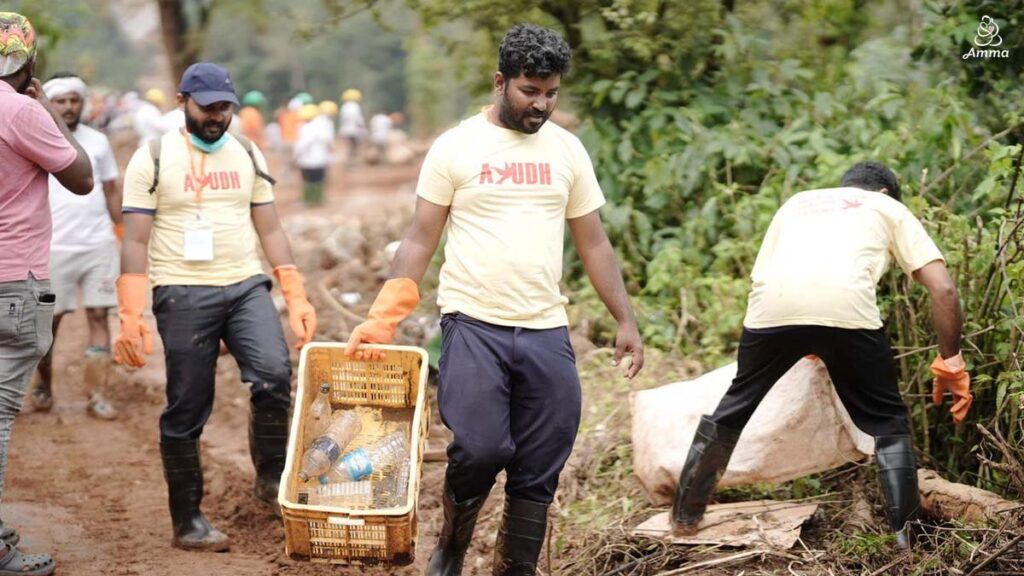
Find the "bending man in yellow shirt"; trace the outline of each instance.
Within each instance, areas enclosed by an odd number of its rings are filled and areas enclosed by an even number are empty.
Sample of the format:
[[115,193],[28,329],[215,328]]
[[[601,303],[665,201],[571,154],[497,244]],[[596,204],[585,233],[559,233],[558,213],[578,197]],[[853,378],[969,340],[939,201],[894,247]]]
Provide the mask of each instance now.
[[546,534],[547,509],[555,494],[559,473],[571,452],[580,419],[581,393],[564,305],[568,300],[560,294],[564,230],[567,222],[591,282],[619,325],[614,362],[631,353],[630,379],[644,363],[642,343],[617,262],[596,210],[605,202],[586,150],[574,135],[547,120],[557,101],[561,77],[569,69],[570,47],[553,31],[527,24],[509,29],[499,49],[499,70],[493,79],[498,103],[443,134],[431,147],[419,175],[416,213],[392,265],[389,278],[369,313],[369,319],[353,331],[347,352],[352,353],[361,342],[390,343],[396,326],[419,303],[418,286],[445,229],[448,233],[438,295],[443,331],[438,402],[443,421],[454,433],[444,487],[444,525],[426,571],[427,576],[458,576],[479,514],[500,470],[506,471],[506,502],[495,550],[495,576],[532,575]]
[[164,134],[158,150],[145,145],[134,154],[126,171],[123,206],[125,229],[120,277],[117,286],[121,332],[115,344],[115,361],[137,367],[145,364],[144,355],[151,352],[151,334],[142,317],[149,280],[153,282],[153,309],[165,351],[168,402],[160,418],[160,447],[169,494],[174,546],[191,550],[227,550],[229,538],[214,528],[202,513],[203,480],[198,441],[213,406],[216,364],[222,339],[238,363],[243,381],[251,389],[250,450],[256,473],[254,495],[274,506],[287,448],[291,366],[287,344],[269,292],[272,282],[265,274],[255,248],[258,238],[280,284],[289,310],[289,322],[301,344],[310,341],[316,329],[316,314],[307,299],[274,205],[272,179],[265,175],[266,164],[257,146],[248,149],[227,131],[238,101],[227,71],[214,64],[202,62],[190,66],[183,75],[177,100],[185,112],[186,128]]
[[913,537],[906,524],[915,518],[920,504],[908,411],[900,396],[893,353],[883,331],[874,289],[892,260],[929,290],[933,307],[933,321],[941,353],[931,368],[936,375],[936,403],[947,389],[957,399],[951,410],[956,423],[962,421],[970,405],[969,380],[960,351],[961,319],[957,292],[937,247],[911,212],[900,201],[900,187],[895,175],[882,164],[867,162],[855,165],[842,177],[841,187],[797,193],[780,208],[769,226],[751,274],[753,283],[739,348],[737,376],[712,415],[702,417],[681,474],[670,518],[677,535],[695,532],[744,426],[775,382],[805,355],[815,355],[825,363],[838,394],[858,428],[875,437],[877,460],[887,519],[900,547],[910,547]]

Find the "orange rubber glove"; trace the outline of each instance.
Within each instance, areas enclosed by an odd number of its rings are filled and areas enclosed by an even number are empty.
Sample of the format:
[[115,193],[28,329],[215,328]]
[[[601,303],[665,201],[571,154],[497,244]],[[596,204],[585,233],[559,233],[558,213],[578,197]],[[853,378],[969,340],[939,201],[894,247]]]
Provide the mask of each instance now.
[[151,333],[143,318],[143,312],[146,302],[146,291],[148,287],[148,277],[144,274],[122,274],[116,282],[119,310],[118,315],[121,322],[121,330],[114,344],[114,358],[115,362],[137,368],[145,366],[145,355],[152,354],[153,342]]
[[295,265],[282,265],[275,268],[273,273],[280,283],[285,299],[289,314],[289,325],[298,339],[294,347],[300,349],[311,341],[316,331],[317,325],[317,319],[315,310],[307,298],[302,277]]
[[380,360],[386,356],[383,351],[375,350],[357,351],[358,346],[363,343],[390,344],[393,340],[397,325],[415,309],[420,300],[417,283],[409,278],[395,278],[387,281],[376,298],[368,314],[366,321],[358,325],[352,332],[345,350],[345,355],[354,355],[358,359]]
[[954,403],[950,409],[954,422],[958,424],[963,421],[973,401],[973,397],[970,391],[970,376],[965,369],[965,364],[962,356],[959,352],[956,356],[946,359],[938,355],[929,368],[935,376],[933,383],[933,402],[937,405],[942,404],[944,393],[948,391],[954,396]]

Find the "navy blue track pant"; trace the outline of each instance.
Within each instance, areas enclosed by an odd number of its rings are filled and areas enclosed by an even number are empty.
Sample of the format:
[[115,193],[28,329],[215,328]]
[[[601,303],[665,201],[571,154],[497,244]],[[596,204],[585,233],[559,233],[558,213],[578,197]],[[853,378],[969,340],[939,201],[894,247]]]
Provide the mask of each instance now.
[[456,312],[442,316],[443,342],[439,363],[440,373],[438,400],[442,420],[454,433],[454,439],[448,448],[447,480],[457,502],[489,493],[499,472],[506,470],[506,493],[510,498],[549,503],[553,500],[560,473],[572,450],[580,420],[581,390],[568,330],[564,327],[538,330],[493,325]]

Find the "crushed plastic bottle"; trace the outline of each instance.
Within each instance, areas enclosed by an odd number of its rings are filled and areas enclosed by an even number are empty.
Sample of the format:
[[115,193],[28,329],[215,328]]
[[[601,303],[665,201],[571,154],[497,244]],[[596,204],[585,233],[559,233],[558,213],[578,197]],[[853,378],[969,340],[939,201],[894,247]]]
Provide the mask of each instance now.
[[331,423],[332,410],[329,398],[330,384],[326,382],[319,385],[319,392],[311,404],[306,418],[303,447],[308,448],[315,439],[323,435]]
[[361,431],[362,423],[354,411],[348,410],[343,410],[334,413],[330,425],[323,435],[315,439],[309,449],[305,452],[299,476],[303,481],[319,476],[327,472],[339,458],[345,448]]
[[409,454],[408,445],[405,432],[397,431],[385,437],[366,448],[360,448],[347,453],[334,464],[327,475],[326,482],[331,483],[354,481],[362,480],[368,477],[376,470],[380,470],[398,463],[407,458]]
[[345,482],[321,484],[316,488],[314,500],[316,504],[360,508],[366,508],[372,506],[372,487],[370,481],[358,481],[356,482]]
[[374,484],[374,505],[378,507],[387,508],[399,507],[405,505],[408,500],[408,490],[410,474],[410,466],[409,459],[404,459],[401,464],[395,467],[395,471],[387,475],[379,482]]

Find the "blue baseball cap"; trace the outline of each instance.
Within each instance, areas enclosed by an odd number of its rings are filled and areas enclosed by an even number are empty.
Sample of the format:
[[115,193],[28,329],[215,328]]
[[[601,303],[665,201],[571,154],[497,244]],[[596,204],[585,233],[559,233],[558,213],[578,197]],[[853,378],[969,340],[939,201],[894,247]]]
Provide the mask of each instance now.
[[200,106],[207,106],[217,102],[229,102],[236,106],[240,105],[232,82],[226,70],[218,65],[208,62],[198,62],[189,66],[183,74],[179,88],[179,92],[190,95]]

